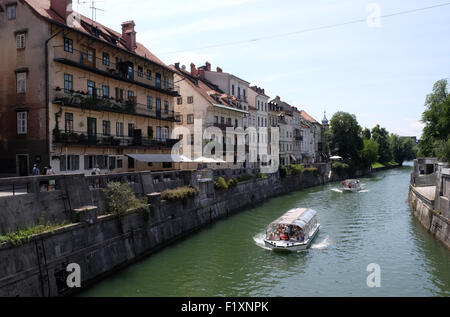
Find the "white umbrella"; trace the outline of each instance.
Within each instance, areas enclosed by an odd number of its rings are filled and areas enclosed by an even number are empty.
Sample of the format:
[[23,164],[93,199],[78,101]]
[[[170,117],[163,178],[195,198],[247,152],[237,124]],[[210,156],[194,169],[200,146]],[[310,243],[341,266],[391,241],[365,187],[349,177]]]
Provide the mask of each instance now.
[[344,159],[342,157],[338,156],[333,156],[329,158],[332,160],[339,160]]
[[200,157],[196,159],[195,158],[194,162],[201,163],[217,163],[219,162],[211,158],[204,157]]

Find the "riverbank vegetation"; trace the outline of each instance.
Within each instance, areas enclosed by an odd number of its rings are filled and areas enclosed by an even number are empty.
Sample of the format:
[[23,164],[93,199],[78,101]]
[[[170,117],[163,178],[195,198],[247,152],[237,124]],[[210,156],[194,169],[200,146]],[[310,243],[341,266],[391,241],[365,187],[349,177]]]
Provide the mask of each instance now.
[[444,79],[436,82],[433,88],[432,93],[427,96],[425,104],[425,110],[422,116],[422,121],[425,125],[423,132],[423,134],[418,146],[419,150],[419,155],[423,157],[437,157],[443,161],[450,162],[450,95],[448,92],[448,81]]
[[171,201],[185,201],[190,198],[193,198],[199,194],[199,192],[197,188],[190,186],[185,186],[174,189],[170,189],[166,190],[161,193],[161,198],[162,200]]
[[107,188],[103,190],[106,195],[108,203],[109,210],[112,214],[119,215],[123,214],[130,210],[137,209],[142,207],[147,206],[147,198],[138,199],[128,184],[124,183],[116,182],[108,183]]
[[0,235],[0,243],[10,243],[16,246],[21,245],[25,242],[29,241],[33,236],[49,232],[52,232],[65,226],[69,223],[64,222],[59,224],[54,224],[48,223],[30,227],[23,229],[10,233],[4,235]]
[[377,124],[372,130],[360,126],[355,115],[344,112],[337,112],[330,121],[330,129],[327,133],[328,144],[332,155],[336,155],[343,158],[343,162],[337,162],[333,163],[332,168],[340,175],[345,172],[351,174],[358,170],[389,166],[402,165],[404,161],[413,160],[417,155],[417,149],[411,137],[401,137],[395,134],[390,133],[384,128]]

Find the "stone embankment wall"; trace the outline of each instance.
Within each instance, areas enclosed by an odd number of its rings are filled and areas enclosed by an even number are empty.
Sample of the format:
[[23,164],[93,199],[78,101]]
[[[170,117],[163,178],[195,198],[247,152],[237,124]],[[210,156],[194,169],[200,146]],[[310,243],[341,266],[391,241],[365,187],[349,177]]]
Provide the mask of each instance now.
[[[449,205],[450,193],[450,170],[448,164],[438,163],[433,159],[419,159],[414,161],[414,171],[411,175],[411,180],[408,200],[413,214],[428,231],[439,240],[443,242],[450,249],[450,209]],[[430,174],[424,174],[419,171],[424,171],[427,164],[435,166]],[[430,193],[427,197],[424,193],[431,190],[435,194],[430,196]]]
[[[266,179],[254,179],[240,183],[236,187],[226,190],[216,190],[212,179],[205,179],[198,176],[196,172],[184,171],[161,173],[134,173],[98,176],[87,176],[77,175],[52,177],[55,182],[53,190],[41,192],[43,181],[50,179],[35,177],[15,179],[16,183],[21,182],[28,190],[21,195],[0,197],[0,204],[3,208],[0,218],[0,235],[16,230],[39,224],[42,220],[54,222],[71,221],[74,209],[90,208],[93,213],[88,221],[83,221],[65,226],[52,232],[34,236],[20,245],[14,245],[9,242],[0,245],[0,296],[58,296],[70,294],[73,290],[68,288],[66,280],[70,273],[65,270],[70,263],[79,264],[81,271],[81,284],[83,288],[107,275],[158,250],[168,244],[197,230],[247,207],[253,206],[269,198],[310,187],[317,186],[328,182],[328,178],[322,173],[307,172],[299,176],[291,176],[281,179],[279,174],[272,174]],[[127,182],[137,194],[149,196],[150,208],[133,211],[121,216],[108,215],[106,198],[102,190],[109,181],[118,181]],[[162,202],[159,193],[168,188],[176,188],[185,185],[195,185],[199,190],[199,196],[184,202]],[[11,180],[0,180],[0,185],[4,185]],[[250,172],[245,170],[238,173]]]

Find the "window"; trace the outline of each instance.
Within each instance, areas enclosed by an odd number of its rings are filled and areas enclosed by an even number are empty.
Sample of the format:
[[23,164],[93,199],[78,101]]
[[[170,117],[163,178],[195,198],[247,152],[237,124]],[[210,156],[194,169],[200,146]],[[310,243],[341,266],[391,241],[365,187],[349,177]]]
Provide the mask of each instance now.
[[182,105],[183,101],[183,99],[184,98],[181,97],[177,98],[177,103],[178,105]]
[[73,76],[70,74],[64,74],[64,92],[67,93],[71,93],[69,92],[73,91]]
[[133,123],[129,123],[128,126],[128,137],[134,137],[135,124]]
[[7,6],[6,11],[7,9],[7,14],[8,20],[12,20],[16,19],[16,5],[9,5],[11,6]]
[[128,79],[129,79],[133,80],[134,78],[134,69],[133,65],[129,65],[127,71]]
[[104,120],[103,123],[103,135],[106,136],[110,136],[111,134],[111,125],[110,121],[108,121]]
[[21,33],[16,35],[16,39],[17,49],[24,49],[25,47],[25,43],[26,35],[25,33]]
[[102,94],[104,98],[109,98],[110,94],[110,87],[106,85],[103,85],[102,88]]
[[194,100],[194,98],[195,97],[191,96],[187,98],[187,103],[189,104],[193,104]]
[[187,124],[193,124],[194,122],[194,116],[193,114],[189,114],[188,116],[187,114]]
[[151,70],[147,70],[147,75],[146,76],[148,80],[152,80],[152,74]]
[[156,138],[159,142],[161,139],[161,128],[162,127],[158,126],[156,128]]
[[74,131],[74,125],[73,114],[71,113],[65,113],[65,133],[73,133]]
[[225,123],[225,118],[223,117],[220,118],[220,123],[223,124]]
[[26,93],[27,83],[26,84],[27,77],[27,73],[25,72],[21,72],[16,74],[17,84],[17,93]]
[[67,158],[67,170],[70,171],[75,171],[79,170],[79,155],[68,155]]
[[163,168],[168,169],[172,168],[172,162],[163,162],[162,164]]
[[148,136],[149,139],[153,139],[153,127],[149,126],[148,127],[148,132],[147,130]]
[[124,124],[120,122],[116,122],[116,136],[119,137],[123,137],[124,135]]
[[169,103],[168,101],[164,101],[164,112],[165,114],[169,114]]
[[169,127],[166,126],[161,128],[161,132],[162,136],[161,137],[163,141],[164,141],[169,138]]
[[134,100],[134,91],[128,90],[128,100]]
[[116,158],[114,157],[109,157],[109,168],[110,170],[114,170],[116,167]]
[[147,99],[147,108],[149,109],[153,109],[153,98],[152,96],[148,96]]
[[88,80],[87,83],[88,94],[90,97],[94,97],[95,93],[95,82]]
[[232,85],[232,93],[233,97],[235,93],[235,87],[236,86]]
[[88,62],[92,63],[94,59],[94,53],[92,49],[88,49],[87,52],[87,56]]
[[155,84],[156,88],[161,88],[161,74],[157,73],[155,73]]
[[239,86],[238,88],[238,96],[239,100],[241,96],[241,90]]
[[103,53],[103,56],[102,61],[103,65],[110,66],[110,55],[107,53]]
[[216,124],[220,123],[219,122],[218,116],[215,116],[214,119],[214,123]]
[[118,159],[117,162],[117,168],[119,169],[123,168],[123,160],[122,159]]
[[64,51],[68,52],[73,53],[73,40],[72,40],[68,38],[64,38]]
[[124,98],[124,90],[119,88],[116,88],[116,100],[118,101],[122,101]]
[[138,67],[138,77],[143,77],[143,68],[142,67]]
[[135,167],[135,163],[133,158],[129,157],[128,158],[128,168],[130,169],[134,169]]
[[23,134],[27,134],[27,121],[28,113],[25,111],[20,111],[22,112],[17,112],[17,132],[19,135]]
[[161,100],[160,98],[156,98],[156,115],[159,116],[161,115]]

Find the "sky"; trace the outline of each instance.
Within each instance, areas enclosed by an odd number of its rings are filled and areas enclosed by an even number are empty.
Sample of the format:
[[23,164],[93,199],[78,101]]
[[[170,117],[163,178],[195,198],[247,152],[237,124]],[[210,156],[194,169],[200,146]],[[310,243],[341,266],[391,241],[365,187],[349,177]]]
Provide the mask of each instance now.
[[[164,1],[146,0],[107,0],[96,2],[97,12],[96,21],[120,32],[122,21],[135,20],[138,41],[169,65],[178,62],[188,67],[192,63],[202,67],[208,60],[214,69],[218,66],[224,70],[265,89],[267,94],[273,98],[278,97],[321,121],[326,110],[328,119],[339,110],[355,114],[361,127],[373,128],[377,123],[391,132],[404,136],[420,136],[424,125],[420,121],[423,112],[426,95],[432,92],[433,85],[438,80],[450,77],[450,5],[376,20],[373,16],[384,15],[442,4],[449,0],[316,0],[312,1],[298,0],[168,0]],[[90,17],[90,4],[79,4],[74,0],[74,9]],[[363,22],[319,29],[325,26],[336,25],[358,20]],[[291,35],[273,36],[295,32]]]

